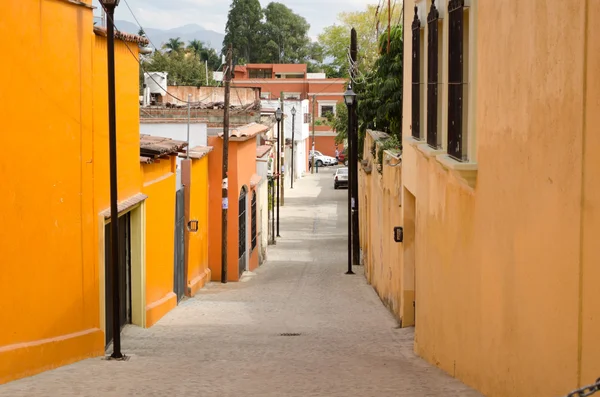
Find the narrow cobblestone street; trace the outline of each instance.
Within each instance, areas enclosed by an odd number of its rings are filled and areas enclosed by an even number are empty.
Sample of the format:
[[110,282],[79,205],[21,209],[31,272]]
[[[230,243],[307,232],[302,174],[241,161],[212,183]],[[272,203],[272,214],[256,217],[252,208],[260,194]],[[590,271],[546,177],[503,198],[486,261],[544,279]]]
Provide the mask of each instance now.
[[[194,298],[184,301],[150,330],[129,326],[123,332],[122,350],[132,358],[125,362],[111,362],[95,358],[0,386],[2,396],[240,396],[480,396],[476,392],[418,358],[412,352],[413,329],[398,329],[397,324],[365,280],[362,267],[355,268],[356,276],[346,275],[346,190],[333,190],[332,169],[321,169],[319,174],[309,175],[295,184],[295,188],[286,192],[285,205],[281,210],[281,238],[269,250],[267,263],[238,283],[211,283]],[[285,333],[301,334],[297,336],[280,336]]]

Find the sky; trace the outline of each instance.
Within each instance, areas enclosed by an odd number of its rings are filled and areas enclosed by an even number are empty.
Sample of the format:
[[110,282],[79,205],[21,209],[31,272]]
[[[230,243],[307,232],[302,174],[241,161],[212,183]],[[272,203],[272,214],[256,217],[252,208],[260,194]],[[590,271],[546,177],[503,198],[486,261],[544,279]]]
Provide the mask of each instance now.
[[[206,29],[224,33],[230,4],[230,0],[122,0],[116,11],[115,19],[135,22],[125,2],[129,4],[142,26],[151,28],[168,29],[174,28],[189,24],[198,24]],[[377,4],[379,0],[276,0],[286,5],[296,13],[304,17],[311,26],[309,36],[314,39],[326,27],[335,23],[337,14],[341,12],[348,12],[364,10],[367,4]],[[260,0],[263,7],[267,5],[271,0]],[[96,6],[99,0],[94,0]]]

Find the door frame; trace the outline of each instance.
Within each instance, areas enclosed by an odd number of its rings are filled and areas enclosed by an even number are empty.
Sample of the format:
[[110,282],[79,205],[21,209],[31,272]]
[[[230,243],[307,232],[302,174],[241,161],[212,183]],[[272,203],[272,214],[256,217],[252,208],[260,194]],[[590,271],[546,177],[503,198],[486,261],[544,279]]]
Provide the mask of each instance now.
[[[145,256],[145,224],[146,216],[145,202],[143,201],[135,205],[127,208],[119,212],[119,217],[130,212],[131,281],[131,320],[132,324],[145,328],[146,320],[146,279]],[[102,212],[98,217],[98,263],[99,297],[99,320],[100,328],[106,335],[106,324],[105,317],[106,313],[105,300],[105,246],[106,242],[105,226],[110,223],[110,218],[107,219]]]

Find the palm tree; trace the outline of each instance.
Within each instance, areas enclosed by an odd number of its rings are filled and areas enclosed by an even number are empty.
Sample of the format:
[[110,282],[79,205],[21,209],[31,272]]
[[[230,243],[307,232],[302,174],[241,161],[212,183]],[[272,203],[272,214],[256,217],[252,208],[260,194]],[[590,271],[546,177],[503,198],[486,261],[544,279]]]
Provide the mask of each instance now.
[[192,53],[201,58],[201,56],[204,50],[204,44],[199,40],[195,39],[190,41],[187,47],[187,50]]
[[170,38],[167,43],[164,44],[163,48],[167,49],[168,52],[179,52],[183,49],[184,43],[184,42],[180,40],[180,36],[176,38]]

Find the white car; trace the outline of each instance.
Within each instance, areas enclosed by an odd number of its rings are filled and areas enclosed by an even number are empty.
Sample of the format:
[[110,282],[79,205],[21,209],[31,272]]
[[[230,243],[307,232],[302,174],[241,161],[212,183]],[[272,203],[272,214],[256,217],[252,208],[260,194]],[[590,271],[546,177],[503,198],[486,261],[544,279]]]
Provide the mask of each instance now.
[[317,167],[328,166],[332,166],[337,164],[337,162],[336,158],[324,155],[321,152],[317,151],[311,151],[309,154],[309,161],[313,162],[312,161],[313,157],[314,154],[315,160],[315,164]]
[[348,187],[348,170],[348,167],[338,168],[335,173],[334,176],[334,189],[338,190],[337,189],[342,186]]

